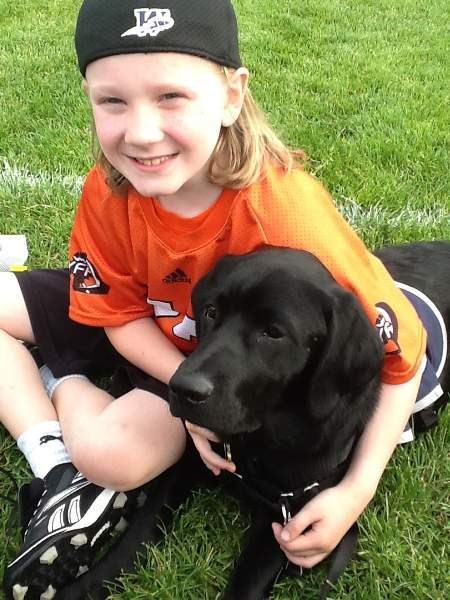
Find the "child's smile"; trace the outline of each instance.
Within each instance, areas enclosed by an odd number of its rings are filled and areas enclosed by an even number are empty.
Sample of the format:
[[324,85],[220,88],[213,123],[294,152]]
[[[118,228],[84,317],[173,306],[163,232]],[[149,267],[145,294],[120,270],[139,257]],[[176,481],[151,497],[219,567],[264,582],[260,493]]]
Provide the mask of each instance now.
[[135,157],[134,160],[140,165],[147,167],[156,167],[167,162],[168,161],[176,157],[177,155],[175,152],[174,154],[163,156],[152,158],[146,158],[146,159]]

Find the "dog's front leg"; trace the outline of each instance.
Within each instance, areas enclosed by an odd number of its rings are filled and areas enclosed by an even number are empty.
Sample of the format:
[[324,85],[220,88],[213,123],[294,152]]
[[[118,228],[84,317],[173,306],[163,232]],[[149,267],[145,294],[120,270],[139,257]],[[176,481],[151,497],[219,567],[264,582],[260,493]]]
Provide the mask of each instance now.
[[286,564],[286,558],[275,539],[270,525],[271,521],[270,515],[265,511],[260,510],[257,514],[252,514],[252,523],[246,535],[244,542],[244,548],[239,557],[224,595],[224,600],[264,600],[269,598],[273,586]]

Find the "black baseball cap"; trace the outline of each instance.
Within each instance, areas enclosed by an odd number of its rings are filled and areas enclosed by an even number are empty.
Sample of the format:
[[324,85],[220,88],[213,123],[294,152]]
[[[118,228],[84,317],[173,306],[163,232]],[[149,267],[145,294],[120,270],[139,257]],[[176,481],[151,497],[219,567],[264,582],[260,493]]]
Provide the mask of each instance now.
[[80,71],[85,76],[87,65],[97,59],[118,54],[157,52],[173,52],[189,54],[205,58],[223,66],[238,68],[242,64],[240,59],[236,16],[230,0],[84,0],[78,16],[75,35],[75,43]]

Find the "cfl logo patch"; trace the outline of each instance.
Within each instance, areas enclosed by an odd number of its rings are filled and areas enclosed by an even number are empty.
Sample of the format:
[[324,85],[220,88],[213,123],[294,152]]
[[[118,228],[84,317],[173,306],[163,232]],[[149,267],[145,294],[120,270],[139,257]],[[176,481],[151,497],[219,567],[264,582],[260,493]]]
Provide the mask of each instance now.
[[376,322],[376,327],[380,337],[384,345],[386,354],[400,354],[400,347],[398,341],[398,324],[396,316],[390,306],[385,303],[378,303],[376,306],[378,312],[378,316]]
[[85,252],[77,252],[72,258],[69,264],[69,271],[72,276],[72,287],[74,291],[86,294],[107,294],[110,288],[107,284],[103,282],[97,270],[93,264],[88,258]]
[[141,8],[133,10],[136,20],[136,25],[123,33],[120,37],[133,36],[144,37],[148,35],[155,37],[162,31],[170,29],[174,26],[175,23],[171,15],[170,9],[148,8]]

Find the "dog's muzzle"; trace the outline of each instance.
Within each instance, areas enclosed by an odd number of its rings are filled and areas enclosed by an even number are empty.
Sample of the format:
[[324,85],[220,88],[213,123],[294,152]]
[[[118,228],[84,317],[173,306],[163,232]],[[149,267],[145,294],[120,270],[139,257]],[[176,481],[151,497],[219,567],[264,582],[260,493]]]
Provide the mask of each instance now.
[[173,416],[189,419],[193,410],[195,411],[210,400],[214,392],[214,383],[204,376],[180,372],[175,374],[170,381],[169,388],[170,408]]
[[236,434],[255,431],[261,425],[258,419],[249,411],[223,381],[218,382],[201,373],[196,373],[180,368],[174,375],[169,383],[169,392],[170,410],[172,415],[213,431],[223,439]]
[[213,395],[214,389],[214,384],[207,378],[203,376],[186,374],[175,374],[170,381],[170,393],[181,402],[185,402],[193,405],[204,404]]

